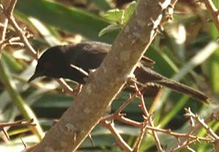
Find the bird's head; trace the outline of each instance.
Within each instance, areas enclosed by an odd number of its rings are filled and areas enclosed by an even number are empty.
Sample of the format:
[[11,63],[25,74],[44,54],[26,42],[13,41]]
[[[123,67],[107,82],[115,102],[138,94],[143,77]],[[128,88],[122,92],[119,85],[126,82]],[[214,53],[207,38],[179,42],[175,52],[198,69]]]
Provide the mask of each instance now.
[[35,79],[39,77],[44,76],[55,78],[60,78],[66,72],[66,68],[65,51],[63,46],[56,46],[50,48],[43,53],[39,59],[37,64],[36,69],[33,75],[28,81],[29,82],[30,82]]

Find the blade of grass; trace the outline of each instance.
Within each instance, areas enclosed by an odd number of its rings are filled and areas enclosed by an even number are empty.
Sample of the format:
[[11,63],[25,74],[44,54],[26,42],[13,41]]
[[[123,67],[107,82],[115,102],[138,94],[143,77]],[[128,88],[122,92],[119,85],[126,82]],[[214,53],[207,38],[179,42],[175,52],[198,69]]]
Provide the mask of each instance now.
[[[188,63],[184,65],[174,77],[172,77],[172,79],[178,81],[182,79],[187,74],[195,67],[202,63],[212,55],[218,48],[219,47],[217,43],[213,42],[210,42],[206,47],[199,51],[199,53],[197,53]],[[167,89],[166,90],[163,94],[163,96],[161,96],[161,100],[164,101],[165,101],[170,93],[170,91],[171,90]]]
[[[202,63],[214,53],[218,48],[218,44],[214,42],[210,42],[206,47],[201,50],[186,64],[181,68],[177,74],[173,77],[171,78],[177,81],[181,80],[187,74],[195,67]],[[169,89],[165,89],[163,92],[163,94],[157,100],[161,101],[163,103],[165,102],[171,92],[171,90]],[[161,115],[161,113],[157,113],[156,122],[158,121]],[[158,106],[155,108],[159,108]]]
[[23,65],[16,61],[15,58],[14,58],[9,54],[5,51],[2,53],[2,57],[7,59],[6,60],[6,61],[9,66],[13,71],[17,72],[22,70],[23,69]]
[[219,91],[219,80],[218,82],[219,78],[219,59],[218,61],[219,57],[219,50],[217,50],[210,58],[208,62],[207,69],[210,80],[210,82],[211,88],[214,94],[217,94]]
[[0,65],[0,77],[1,81],[4,85],[6,89],[11,96],[12,100],[19,110],[24,117],[25,119],[29,120],[34,119],[34,124],[35,122],[36,126],[32,126],[30,127],[34,134],[36,134],[39,139],[42,139],[44,134],[42,129],[37,119],[37,118],[34,113],[31,109],[25,102],[19,93],[16,89],[14,84],[11,82],[13,82],[11,78],[10,79],[10,74],[6,67],[6,66],[3,61],[4,60],[1,60]]
[[180,100],[175,103],[177,104],[173,106],[175,107],[171,109],[170,112],[167,113],[163,119],[162,117],[162,121],[158,124],[162,127],[163,127],[172,120],[177,113],[182,109],[189,99],[189,96],[183,95],[185,96],[181,96],[183,97],[179,99]]

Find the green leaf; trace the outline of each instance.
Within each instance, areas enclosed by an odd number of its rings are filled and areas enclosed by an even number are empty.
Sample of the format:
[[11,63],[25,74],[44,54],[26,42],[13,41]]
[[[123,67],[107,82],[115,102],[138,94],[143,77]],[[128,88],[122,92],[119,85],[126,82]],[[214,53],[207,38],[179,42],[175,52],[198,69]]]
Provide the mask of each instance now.
[[136,3],[134,0],[133,2],[129,3],[126,7],[124,11],[124,23],[126,24],[129,20],[132,14],[133,14],[137,4]]
[[72,97],[61,94],[58,94],[50,93],[49,92],[47,93],[42,96],[37,101],[33,106],[35,108],[68,108],[72,102],[73,101]]
[[208,72],[208,73],[210,80],[211,87],[213,91],[215,94],[219,92],[219,59],[218,61],[219,57],[219,50],[215,51],[213,55],[210,58],[208,62],[208,68],[207,66]]
[[122,29],[120,28],[122,27],[117,24],[111,24],[101,30],[98,35],[100,37],[107,33],[109,33],[113,31],[116,31]]
[[113,22],[117,22],[122,23],[123,19],[124,11],[125,10],[113,9],[108,11],[104,14],[104,18],[105,18],[110,21]]
[[67,7],[58,3],[50,1],[40,0],[35,1],[25,0],[19,0],[17,6],[16,5],[16,10],[28,16],[34,17],[38,19],[42,22],[47,25],[50,25],[58,29],[71,32],[74,33],[79,33],[85,37],[92,40],[106,42],[111,43],[117,34],[118,33],[113,33],[109,35],[106,35],[100,38],[98,35],[99,31],[105,27],[109,25],[109,22],[103,19],[88,12],[77,9],[73,7]]
[[0,78],[1,82],[4,82],[4,87],[5,85],[6,89],[10,95],[13,102],[21,113],[25,119],[29,120],[34,119],[34,121],[36,125],[35,127],[31,127],[31,130],[37,135],[39,139],[42,139],[43,135],[43,131],[37,119],[37,118],[32,110],[29,105],[25,102],[23,98],[16,88],[13,79],[11,79],[11,74],[6,65],[4,61],[4,60],[0,62]]
[[217,8],[218,6],[218,0],[212,0],[212,1]]
[[110,2],[108,2],[105,0],[93,0],[93,2],[97,4],[101,10],[105,11],[111,9],[111,7],[109,3]]
[[213,40],[217,40],[218,38],[218,34],[219,34],[217,29],[215,25],[216,24],[211,23],[209,27],[210,35],[211,36]]
[[147,51],[145,55],[152,59],[156,62],[154,66],[155,71],[156,71],[169,78],[173,76],[177,71],[178,73],[178,69],[174,62],[169,58],[170,57],[165,54],[165,53],[158,49],[153,46],[150,46]]
[[15,58],[14,58],[9,54],[7,52],[3,52],[2,54],[2,58],[3,57],[5,61],[13,71],[19,72],[20,71],[23,69],[23,65],[21,64],[17,61],[16,60]]

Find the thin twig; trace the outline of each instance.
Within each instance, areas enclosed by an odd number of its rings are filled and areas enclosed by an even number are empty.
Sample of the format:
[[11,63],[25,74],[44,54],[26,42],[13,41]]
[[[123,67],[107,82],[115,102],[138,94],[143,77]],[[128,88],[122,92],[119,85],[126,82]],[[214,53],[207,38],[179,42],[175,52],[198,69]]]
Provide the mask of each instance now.
[[28,147],[25,141],[24,142],[22,138],[21,137],[21,141],[25,149]]
[[[1,58],[2,51],[4,47],[4,44],[3,44],[5,40],[7,27],[8,25],[8,19],[4,16],[5,15],[1,13],[0,15],[2,18],[2,23],[1,21],[2,24],[0,28],[1,29],[0,34],[0,56]],[[0,5],[1,8],[0,8],[3,13],[4,7],[3,5]]]
[[[154,125],[152,117],[149,113],[145,105],[144,97],[142,93],[140,91],[137,85],[135,84],[134,83],[136,91],[136,92],[140,99],[141,104],[141,108],[146,118],[144,122],[146,123],[144,124],[148,124],[153,127],[154,127]],[[152,134],[155,140],[155,143],[158,151],[159,150],[161,152],[163,152],[164,151],[162,147],[157,134],[155,130],[154,132],[152,129]],[[135,143],[135,148],[133,149],[138,150],[140,148],[140,144],[141,144],[143,140],[143,135],[144,137],[147,131],[146,127],[144,127],[143,129],[142,127],[142,131],[141,135],[142,137],[138,139],[136,145]]]
[[14,122],[4,123],[0,123],[0,129],[4,128],[5,127],[20,126],[33,126],[36,124],[33,124],[33,119],[32,119],[28,121],[24,120],[19,120]]
[[117,120],[124,123],[135,127],[139,127],[139,128],[143,127],[143,123],[141,122],[136,121],[125,117],[122,115],[118,115],[120,116],[116,117],[117,119],[115,120]]
[[167,151],[168,152],[174,152],[181,149],[185,148],[189,145],[193,144],[197,142],[197,140],[193,140],[189,141],[187,140],[182,143],[183,144],[178,145],[176,145],[178,146],[172,149]]
[[5,14],[7,17],[9,22],[15,30],[20,37],[23,42],[24,43],[26,48],[31,54],[35,59],[38,59],[38,55],[34,49],[30,44],[24,33],[15,20],[14,16],[9,14]]
[[[197,139],[195,139],[189,142],[188,139],[188,138],[182,138],[179,142],[179,144],[173,147],[169,150],[167,151],[170,152],[175,151],[186,147],[187,146],[192,143],[192,144],[198,142],[203,140],[201,139],[205,139],[201,137],[197,137]],[[192,136],[196,133],[202,128],[203,128],[203,125],[200,123],[197,124],[196,123],[194,127],[192,127],[192,131],[191,129],[188,135],[189,135],[189,138],[194,138]],[[219,115],[219,110],[216,110],[214,113],[204,120],[204,121],[206,124],[210,122],[212,120],[218,117]],[[195,114],[191,114],[189,112],[187,116],[190,117],[188,116],[193,115]],[[211,141],[214,140],[216,142],[218,139],[215,140],[216,139],[211,139]],[[208,139],[207,137],[206,140],[209,140],[210,138]]]
[[197,121],[204,127],[202,128],[206,128],[205,129],[208,133],[210,135],[216,140],[217,139],[219,139],[219,138],[215,132],[214,134],[214,131],[205,123],[204,119],[202,119],[197,115],[196,115],[193,113],[192,112],[190,108],[186,108],[188,109],[185,109],[187,113],[185,115],[186,117],[193,118]]
[[7,132],[5,128],[5,127],[20,126],[35,126],[35,124],[33,124],[33,119],[32,119],[28,121],[24,120],[19,120],[14,122],[4,123],[0,123],[0,129],[8,140],[10,140],[10,137]]
[[108,116],[102,118],[100,122],[102,124],[107,128],[108,128],[117,141],[117,144],[124,150],[132,151],[131,148],[127,144],[122,138],[118,132],[117,132],[112,123],[115,120],[117,120],[133,126],[138,127],[142,127],[142,123],[129,119],[124,117],[124,113],[123,115],[122,112],[128,105],[131,102],[138,96],[134,95],[127,100],[127,101],[122,104],[116,112]]
[[2,131],[5,136],[7,139],[8,140],[10,140],[10,137],[5,128],[2,128]]
[[8,21],[15,30],[20,37],[23,42],[24,42],[26,49],[28,49],[35,59],[39,58],[38,57],[36,52],[30,44],[27,39],[24,33],[15,20],[14,15],[13,17],[13,12],[16,4],[17,2],[17,0],[11,0],[11,2],[8,8],[4,10],[4,13],[8,20]]
[[[8,23],[8,21],[6,17],[3,25],[3,29],[1,33],[1,38],[0,42],[4,41],[5,39],[7,29]],[[0,47],[1,50],[3,48],[1,47]]]
[[[4,11],[4,13],[7,18],[9,22],[15,30],[19,36],[21,40],[24,44],[25,48],[29,51],[34,58],[34,59],[38,60],[38,54],[31,45],[26,37],[25,33],[23,31],[19,26],[16,21],[13,15],[13,11],[15,6],[17,2],[17,0],[12,0],[10,4],[9,9]],[[61,79],[57,81],[64,89],[65,92],[69,94],[73,95],[73,89],[69,86],[68,85],[65,81]]]
[[7,14],[12,15],[14,11],[15,5],[16,7],[17,0],[10,0],[10,4],[6,9],[5,7],[5,12],[6,10]]
[[134,95],[132,96],[125,102],[121,105],[117,111],[112,114],[108,116],[103,117],[101,120],[102,121],[108,120],[109,121],[110,120],[111,121],[115,119],[120,119],[122,115],[121,114],[122,111],[127,107],[129,103],[133,101],[135,98],[136,100],[136,97],[138,96]]
[[148,121],[144,121],[143,126],[141,128],[140,134],[136,140],[134,145],[133,148],[134,150],[132,151],[136,152],[134,151],[138,152],[140,148],[140,146],[145,136],[146,136],[147,130],[146,126],[147,126]]
[[147,129],[152,130],[159,132],[161,132],[167,134],[168,134],[177,138],[182,137],[186,137],[188,140],[189,138],[199,140],[197,141],[211,142],[212,140],[211,138],[199,137],[196,136],[189,133],[179,133],[173,132],[170,130],[160,128],[156,127],[147,126],[146,125]]
[[20,152],[29,152],[34,150],[38,144],[34,144],[36,145],[29,146]]
[[117,142],[116,142],[119,146],[120,147],[125,151],[127,152],[131,152],[133,151],[131,147],[126,143],[116,129],[114,125],[111,121],[101,121],[102,124],[107,128],[108,128],[112,135],[113,135]]
[[219,33],[219,25],[218,14],[219,14],[218,10],[213,3],[212,0],[203,0],[203,2],[204,2],[207,9],[211,15],[215,24],[216,27]]

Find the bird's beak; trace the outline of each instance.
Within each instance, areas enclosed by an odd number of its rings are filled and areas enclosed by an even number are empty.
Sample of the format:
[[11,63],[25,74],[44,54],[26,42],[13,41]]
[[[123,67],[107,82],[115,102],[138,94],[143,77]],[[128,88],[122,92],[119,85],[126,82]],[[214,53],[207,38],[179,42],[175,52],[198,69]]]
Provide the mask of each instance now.
[[29,83],[41,75],[38,75],[40,74],[34,73],[32,77],[28,80],[28,84]]

